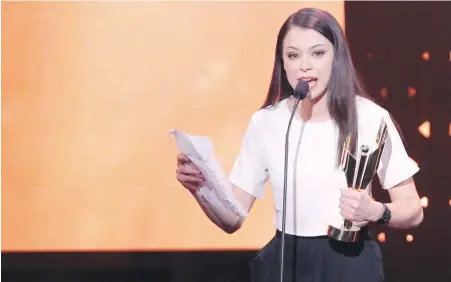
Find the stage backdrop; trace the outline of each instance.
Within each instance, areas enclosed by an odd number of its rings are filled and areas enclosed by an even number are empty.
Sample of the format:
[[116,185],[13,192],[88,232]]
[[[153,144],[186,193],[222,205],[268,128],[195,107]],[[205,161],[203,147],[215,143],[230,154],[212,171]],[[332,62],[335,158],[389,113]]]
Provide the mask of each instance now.
[[322,2],[176,2],[149,2],[130,3],[110,2],[2,2],[2,251],[56,251],[252,249],[261,247],[273,235],[271,194],[268,188],[264,199],[257,202],[243,228],[234,235],[225,234],[208,220],[190,194],[176,181],[175,174],[177,149],[168,129],[177,128],[189,133],[210,136],[215,146],[215,152],[228,174],[237,152],[250,115],[262,104],[269,84],[277,33],[284,20],[293,12],[303,7],[312,6],[326,9],[344,23],[344,5],[342,1]]

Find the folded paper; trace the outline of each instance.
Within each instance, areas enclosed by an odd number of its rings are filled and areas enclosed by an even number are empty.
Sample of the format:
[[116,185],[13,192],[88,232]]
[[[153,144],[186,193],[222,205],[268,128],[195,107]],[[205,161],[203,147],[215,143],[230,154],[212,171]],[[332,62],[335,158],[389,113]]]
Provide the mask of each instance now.
[[213,145],[209,137],[205,136],[193,136],[173,128],[170,132],[175,138],[177,148],[189,158],[192,162],[201,172],[204,175],[206,184],[198,190],[198,192],[204,200],[215,206],[219,205],[241,217],[246,217],[248,213],[247,212],[236,198],[232,190],[232,187],[218,160],[214,155],[214,150]]

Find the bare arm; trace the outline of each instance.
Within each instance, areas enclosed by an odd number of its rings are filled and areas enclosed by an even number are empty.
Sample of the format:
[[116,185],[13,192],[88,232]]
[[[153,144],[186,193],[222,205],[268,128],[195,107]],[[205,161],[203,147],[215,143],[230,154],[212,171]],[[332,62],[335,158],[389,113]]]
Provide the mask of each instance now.
[[[227,233],[232,233],[238,230],[242,225],[245,219],[224,207],[219,199],[214,202],[208,202],[199,194],[199,189],[204,183],[204,179],[202,174],[184,154],[179,154],[176,174],[177,176],[177,180],[186,188],[190,191],[204,212],[211,221]],[[247,212],[249,212],[254,203],[256,198],[238,187],[232,185],[232,190],[237,200]]]
[[[242,225],[245,219],[246,218],[240,218],[239,216],[232,212],[219,205],[207,203],[200,195],[197,190],[191,192],[204,212],[210,220],[223,230],[229,234],[233,233],[239,229]],[[233,190],[234,194],[239,202],[243,205],[244,209],[249,212],[255,201],[255,197],[252,196],[238,187],[233,186]]]
[[[391,212],[391,220],[389,221],[388,226],[399,229],[416,228],[423,220],[424,215],[420,200],[413,178],[410,178],[405,181],[388,190],[391,201],[391,203],[386,204]],[[381,217],[383,212],[383,207],[381,203],[376,203],[375,215],[378,220]]]
[[[391,210],[391,218],[388,224],[388,226],[399,229],[405,229],[417,227],[423,221],[423,211],[413,178],[410,178],[405,181],[388,190],[392,202],[385,205]],[[364,193],[358,192],[352,189],[343,189],[340,201],[341,214],[346,219],[355,222],[377,222],[382,216],[384,209],[382,203],[376,201],[369,196],[368,193]]]

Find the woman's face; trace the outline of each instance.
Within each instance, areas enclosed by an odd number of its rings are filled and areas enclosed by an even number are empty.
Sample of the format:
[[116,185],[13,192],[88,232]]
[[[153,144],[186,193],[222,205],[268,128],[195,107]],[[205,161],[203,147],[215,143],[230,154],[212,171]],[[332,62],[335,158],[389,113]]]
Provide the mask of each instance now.
[[326,93],[332,70],[334,55],[334,49],[332,43],[325,37],[316,31],[311,29],[304,29],[296,27],[292,27],[285,36],[282,47],[284,67],[288,81],[294,90],[299,80],[303,79],[309,83],[309,92],[306,99],[314,99]]

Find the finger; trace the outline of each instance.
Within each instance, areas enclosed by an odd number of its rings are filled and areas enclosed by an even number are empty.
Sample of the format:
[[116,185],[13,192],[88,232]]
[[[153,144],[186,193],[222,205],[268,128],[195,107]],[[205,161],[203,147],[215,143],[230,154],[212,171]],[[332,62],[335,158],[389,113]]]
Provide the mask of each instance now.
[[352,210],[356,212],[357,211],[358,211],[360,206],[359,202],[354,199],[355,200],[347,200],[347,198],[344,204],[344,206],[345,206]]
[[360,213],[359,211],[358,213],[358,209],[340,204],[340,214],[346,219],[350,221],[356,222],[360,222],[365,220]]
[[[345,205],[340,204],[340,211],[343,216],[352,217],[356,215],[356,213],[355,209],[352,208],[348,206],[343,206]],[[348,217],[347,219],[349,220]]]
[[346,188],[345,189],[341,189],[341,196],[346,198],[350,198],[350,193],[351,195],[350,190],[352,189]]
[[186,165],[179,165],[181,166],[177,166],[176,173],[178,173],[186,175],[199,176],[202,178],[203,178],[203,176],[201,172],[196,168],[192,166]]
[[351,206],[340,203],[339,206],[340,210],[348,213],[353,213],[354,209]]
[[352,222],[360,220],[356,217],[357,216],[353,214],[346,211],[343,211],[340,213],[343,218],[347,220]]
[[195,192],[196,190],[200,189],[201,186],[189,183],[190,182],[188,182],[184,184],[184,187],[191,191],[191,192]]
[[351,215],[345,211],[342,210],[340,213],[343,218],[347,220],[352,221]]
[[189,163],[191,162],[189,158],[183,153],[179,153],[177,157],[177,159],[178,163],[182,164]]
[[193,176],[182,174],[177,174],[177,180],[183,184],[187,183],[198,184],[196,185],[203,184],[205,180],[202,178],[197,176]]
[[354,199],[348,198],[344,196],[340,197],[340,203],[343,203],[341,204],[352,206],[352,203],[356,202],[355,201]]
[[353,199],[348,198],[344,197],[340,197],[340,201],[339,199],[340,204],[344,205],[342,206],[350,207],[350,208],[355,206],[355,200]]
[[343,197],[349,199],[357,199],[361,197],[361,193],[356,191],[357,190],[351,189],[343,189],[341,194],[342,194]]

